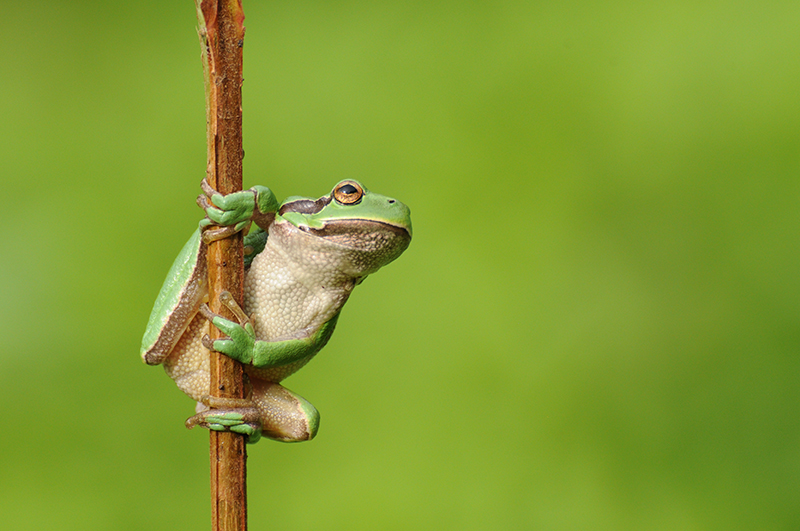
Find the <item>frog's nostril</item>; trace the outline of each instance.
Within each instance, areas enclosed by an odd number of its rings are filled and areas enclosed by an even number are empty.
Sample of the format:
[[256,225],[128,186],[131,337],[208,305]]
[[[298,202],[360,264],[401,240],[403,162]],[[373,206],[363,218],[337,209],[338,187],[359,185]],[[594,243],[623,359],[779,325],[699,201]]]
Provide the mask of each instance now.
[[388,199],[388,203],[390,204],[394,204],[395,202],[395,200],[393,199]]

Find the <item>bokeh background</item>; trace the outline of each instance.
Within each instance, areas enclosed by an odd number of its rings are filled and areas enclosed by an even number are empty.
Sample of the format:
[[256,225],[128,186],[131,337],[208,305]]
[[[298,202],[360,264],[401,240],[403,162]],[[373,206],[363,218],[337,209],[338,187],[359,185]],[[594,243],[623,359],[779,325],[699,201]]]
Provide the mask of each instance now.
[[[326,351],[285,384],[315,403],[324,419],[315,441],[289,446],[266,441],[249,448],[250,527],[254,529],[511,530],[795,530],[800,528],[800,251],[800,3],[795,1],[551,2],[485,0],[481,2],[245,0],[245,185],[267,184],[279,195],[325,195],[338,180],[351,177],[411,205],[416,233],[407,254],[356,290]],[[142,364],[137,353],[149,310],[172,260],[200,218],[194,199],[205,168],[205,127],[202,73],[193,2],[3,0],[3,71],[0,83],[0,148],[3,219],[0,271],[2,430],[0,437],[0,513],[4,529],[203,529],[209,526],[207,435],[182,425],[194,406],[160,370]]]

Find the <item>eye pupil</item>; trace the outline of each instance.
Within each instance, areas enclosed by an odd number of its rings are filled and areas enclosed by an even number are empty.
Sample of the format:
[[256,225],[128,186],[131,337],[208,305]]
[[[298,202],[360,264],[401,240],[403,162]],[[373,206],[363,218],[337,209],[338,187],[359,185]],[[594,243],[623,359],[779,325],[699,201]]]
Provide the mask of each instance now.
[[350,184],[346,184],[339,188],[340,192],[344,194],[349,195],[357,193],[358,190],[352,185]]

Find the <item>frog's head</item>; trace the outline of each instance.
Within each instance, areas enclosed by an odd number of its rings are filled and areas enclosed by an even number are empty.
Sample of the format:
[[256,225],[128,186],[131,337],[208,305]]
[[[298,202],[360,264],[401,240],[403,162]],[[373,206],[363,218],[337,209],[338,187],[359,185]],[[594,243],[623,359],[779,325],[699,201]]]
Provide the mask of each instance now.
[[338,183],[328,195],[315,199],[290,197],[281,205],[276,218],[276,225],[288,223],[314,239],[314,243],[307,241],[302,244],[312,253],[320,252],[325,255],[338,254],[343,260],[343,265],[353,276],[363,277],[396,259],[408,246],[411,240],[412,230],[409,208],[395,199],[371,192],[356,180],[345,180]]

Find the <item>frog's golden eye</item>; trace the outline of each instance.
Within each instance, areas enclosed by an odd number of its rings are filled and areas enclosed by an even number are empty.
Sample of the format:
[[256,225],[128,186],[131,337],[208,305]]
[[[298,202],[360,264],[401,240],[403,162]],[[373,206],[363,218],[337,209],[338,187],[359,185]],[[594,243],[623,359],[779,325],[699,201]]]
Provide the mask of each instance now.
[[362,188],[356,181],[345,181],[341,183],[334,189],[333,194],[334,199],[340,204],[345,205],[350,205],[357,204],[362,198],[364,193]]

